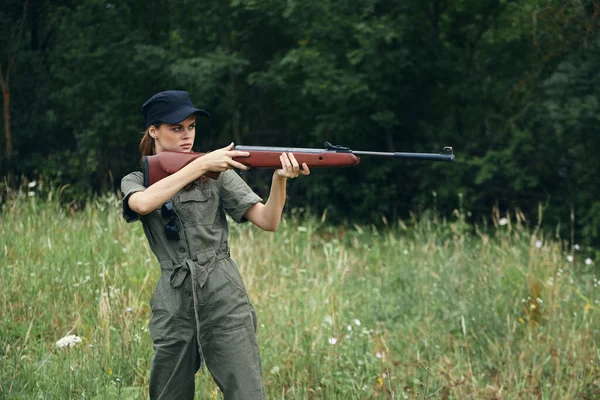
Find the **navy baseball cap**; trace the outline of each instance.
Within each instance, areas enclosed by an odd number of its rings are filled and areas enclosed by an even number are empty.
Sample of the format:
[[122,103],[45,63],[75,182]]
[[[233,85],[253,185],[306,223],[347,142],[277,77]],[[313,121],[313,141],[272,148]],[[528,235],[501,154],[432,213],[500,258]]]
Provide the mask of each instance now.
[[144,103],[142,107],[142,112],[146,123],[146,127],[158,123],[163,123],[174,124],[182,121],[192,114],[196,114],[210,118],[210,114],[204,110],[195,108],[192,103],[187,92],[176,90],[170,90],[157,93]]

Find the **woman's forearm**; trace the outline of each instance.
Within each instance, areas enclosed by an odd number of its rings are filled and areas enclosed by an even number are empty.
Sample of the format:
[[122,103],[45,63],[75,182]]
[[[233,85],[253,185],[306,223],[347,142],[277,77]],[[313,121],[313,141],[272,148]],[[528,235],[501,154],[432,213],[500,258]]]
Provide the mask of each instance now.
[[256,204],[249,209],[245,215],[245,218],[252,222],[256,226],[266,231],[276,231],[281,220],[282,213],[286,198],[286,190],[287,178],[280,176],[274,172],[269,196],[265,204],[259,203]]
[[141,215],[147,214],[155,210],[170,199],[174,195],[188,184],[201,176],[207,172],[206,168],[200,157],[175,173],[164,178],[150,186],[144,191],[135,193],[131,195],[128,201],[129,206],[132,210]]
[[274,173],[272,178],[272,182],[269,196],[263,210],[263,219],[266,226],[272,228],[267,230],[275,231],[279,225],[286,200],[286,194],[287,178],[278,175]]

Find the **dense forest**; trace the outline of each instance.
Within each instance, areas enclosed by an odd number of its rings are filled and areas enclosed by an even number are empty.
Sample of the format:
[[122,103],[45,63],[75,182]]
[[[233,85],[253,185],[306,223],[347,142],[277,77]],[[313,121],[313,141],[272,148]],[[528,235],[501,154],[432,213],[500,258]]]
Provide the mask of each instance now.
[[[188,90],[195,105],[209,110],[213,119],[198,128],[195,150],[206,151],[229,144],[320,147],[325,140],[357,150],[438,152],[445,146],[453,146],[458,161],[453,164],[366,158],[354,168],[320,170],[289,184],[289,209],[303,207],[319,215],[327,209],[327,219],[379,222],[429,210],[450,217],[455,209],[477,224],[493,217],[492,209],[522,217],[535,226],[543,216],[544,225],[582,243],[600,244],[600,157],[594,155],[600,150],[600,4],[595,0],[325,0],[314,1],[283,0],[3,0],[0,10],[0,81],[3,105],[0,144],[2,201],[28,182],[37,181],[36,191],[57,190],[71,204],[83,204],[89,196],[117,191],[121,177],[140,166],[139,141],[144,128],[139,106],[154,93],[168,89]],[[251,171],[244,176],[263,196],[269,181],[265,171]]]

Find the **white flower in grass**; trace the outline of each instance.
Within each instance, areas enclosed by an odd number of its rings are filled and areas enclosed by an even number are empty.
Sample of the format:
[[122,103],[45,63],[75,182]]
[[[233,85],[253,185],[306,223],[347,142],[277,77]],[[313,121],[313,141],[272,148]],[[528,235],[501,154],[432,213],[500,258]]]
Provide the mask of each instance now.
[[78,343],[82,342],[81,338],[75,335],[69,335],[62,338],[56,342],[56,347],[58,348],[73,347]]
[[585,264],[587,265],[591,265],[593,262],[591,258],[586,258],[585,260]]
[[574,258],[572,255],[568,255],[567,257],[567,261],[569,262],[573,262]]
[[330,337],[328,340],[329,344],[331,345],[335,345],[337,342],[337,338],[333,337]]
[[382,353],[378,352],[377,351],[376,356],[379,360],[380,359],[383,357]]
[[348,331],[352,331],[352,326],[350,325],[348,325],[347,328]]
[[537,240],[535,243],[535,247],[539,249],[542,248],[543,244],[544,243],[540,240]]
[[33,191],[29,191],[28,193],[28,197],[33,197],[35,196],[35,192]]
[[354,322],[356,326],[360,326],[361,325],[361,321],[357,319],[355,319]]
[[574,247],[575,250],[578,251],[582,248],[580,246],[579,244],[575,244]]
[[27,188],[34,188],[36,186],[37,182],[35,181],[36,180],[29,182],[27,186],[29,187]]
[[501,226],[507,225],[508,223],[508,219],[503,217],[498,220],[498,224]]

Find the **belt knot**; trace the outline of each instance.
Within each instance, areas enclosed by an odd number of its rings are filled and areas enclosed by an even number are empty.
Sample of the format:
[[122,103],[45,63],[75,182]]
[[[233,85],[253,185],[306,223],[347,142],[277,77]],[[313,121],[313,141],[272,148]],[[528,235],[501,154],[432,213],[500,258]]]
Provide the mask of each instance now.
[[200,287],[204,286],[208,278],[209,273],[213,270],[217,260],[223,259],[229,257],[229,250],[227,247],[221,248],[216,251],[212,248],[196,254],[193,258],[186,258],[179,264],[175,265],[170,275],[170,284],[172,288],[180,287],[185,279],[188,273],[191,273],[193,278],[195,276],[197,282]]

